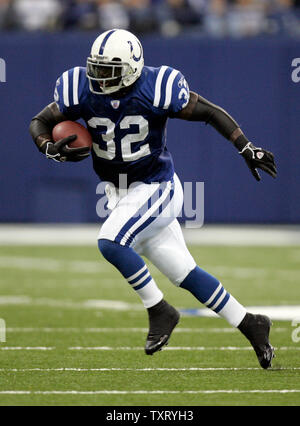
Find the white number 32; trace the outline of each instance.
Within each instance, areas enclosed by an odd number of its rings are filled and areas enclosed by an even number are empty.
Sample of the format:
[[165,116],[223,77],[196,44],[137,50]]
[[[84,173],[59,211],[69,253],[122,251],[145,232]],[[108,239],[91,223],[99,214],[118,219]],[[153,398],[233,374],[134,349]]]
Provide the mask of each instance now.
[[[152,153],[148,143],[140,146],[139,150],[132,152],[132,143],[141,142],[145,140],[149,133],[149,125],[147,120],[142,116],[126,116],[120,123],[119,127],[124,130],[129,129],[133,125],[137,125],[139,128],[139,132],[137,133],[127,135],[121,139],[121,146],[122,160],[128,162],[135,161]],[[115,130],[116,126],[109,118],[95,117],[88,121],[88,125],[93,128],[96,128],[101,126],[106,128],[105,134],[102,134],[102,139],[106,144],[106,149],[102,149],[97,143],[93,143],[93,147],[94,151],[98,157],[109,160],[113,160],[116,156]]]

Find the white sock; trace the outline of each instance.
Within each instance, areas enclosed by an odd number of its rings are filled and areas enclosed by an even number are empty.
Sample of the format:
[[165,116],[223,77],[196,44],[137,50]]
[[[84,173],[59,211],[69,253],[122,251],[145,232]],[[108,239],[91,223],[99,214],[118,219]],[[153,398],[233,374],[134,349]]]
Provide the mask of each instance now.
[[218,315],[227,320],[229,324],[233,325],[232,326],[237,328],[240,324],[244,318],[247,312],[245,308],[231,295],[228,301],[224,307],[218,312]]
[[163,294],[159,288],[157,286],[154,280],[152,279],[147,285],[142,288],[138,290],[136,290],[136,292],[140,297],[143,303],[145,308],[150,308],[154,306],[160,302],[163,298]]

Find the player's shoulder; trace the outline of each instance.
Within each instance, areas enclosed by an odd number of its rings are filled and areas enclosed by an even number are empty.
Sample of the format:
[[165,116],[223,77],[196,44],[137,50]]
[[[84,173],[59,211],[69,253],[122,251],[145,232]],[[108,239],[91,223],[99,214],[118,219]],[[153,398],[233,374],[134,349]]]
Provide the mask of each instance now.
[[75,106],[79,104],[88,86],[88,81],[86,75],[86,68],[78,66],[65,71],[61,75],[57,80],[56,83],[54,98],[56,102],[60,102],[64,104],[65,107],[70,107]]
[[[141,77],[142,85],[143,90],[151,101],[154,108],[165,110],[171,110],[174,112],[183,108],[186,100],[189,98],[189,90],[185,78],[181,72],[175,68],[165,65],[158,67],[154,67],[144,66]],[[182,98],[184,102],[177,102]]]

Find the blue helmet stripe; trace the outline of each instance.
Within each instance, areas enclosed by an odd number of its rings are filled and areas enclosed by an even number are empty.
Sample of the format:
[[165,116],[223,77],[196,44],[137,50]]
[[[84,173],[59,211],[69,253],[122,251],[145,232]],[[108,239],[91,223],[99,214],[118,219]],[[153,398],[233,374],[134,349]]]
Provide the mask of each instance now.
[[99,54],[102,55],[103,55],[104,49],[109,38],[116,30],[111,30],[111,31],[107,33],[107,34],[103,40],[101,45],[100,47]]

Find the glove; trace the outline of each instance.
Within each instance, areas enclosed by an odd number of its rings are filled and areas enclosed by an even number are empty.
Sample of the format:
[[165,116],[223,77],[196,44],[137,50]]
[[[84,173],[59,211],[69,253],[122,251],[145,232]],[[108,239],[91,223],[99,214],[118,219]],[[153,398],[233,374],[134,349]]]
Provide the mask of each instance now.
[[252,174],[257,181],[261,180],[260,174],[258,173],[257,168],[262,170],[270,175],[275,179],[277,175],[277,171],[274,159],[274,155],[272,153],[261,148],[257,148],[249,141],[239,153],[245,160]]
[[81,161],[88,157],[90,151],[88,147],[74,148],[69,148],[68,144],[76,140],[78,136],[73,135],[66,138],[60,140],[56,142],[49,141],[42,146],[41,151],[45,154],[47,158],[53,160],[57,162],[67,162],[65,161],[77,162]]

